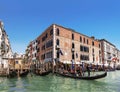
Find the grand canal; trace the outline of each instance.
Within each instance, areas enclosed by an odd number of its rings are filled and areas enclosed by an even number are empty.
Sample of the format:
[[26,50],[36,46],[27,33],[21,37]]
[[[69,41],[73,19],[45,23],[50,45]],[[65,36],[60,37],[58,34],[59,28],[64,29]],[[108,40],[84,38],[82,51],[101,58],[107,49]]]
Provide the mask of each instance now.
[[10,79],[6,78],[2,78],[1,76],[0,81],[0,92],[120,92],[120,71],[117,71],[113,72],[108,72],[108,73],[107,77],[106,77],[102,79],[94,80],[90,81],[84,80],[78,80],[74,79],[66,78],[61,77],[50,74],[44,77],[36,76],[32,76],[32,77],[28,75],[27,77],[21,78],[12,78]]

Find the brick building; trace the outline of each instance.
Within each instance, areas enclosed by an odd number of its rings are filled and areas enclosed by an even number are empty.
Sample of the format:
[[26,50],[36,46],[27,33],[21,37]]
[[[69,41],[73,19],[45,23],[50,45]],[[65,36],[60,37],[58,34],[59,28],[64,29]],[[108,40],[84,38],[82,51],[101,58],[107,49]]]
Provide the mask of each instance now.
[[[58,61],[65,63],[71,64],[72,63],[80,64],[81,62],[96,63],[102,63],[101,50],[101,43],[93,37],[89,37],[80,33],[77,32],[69,28],[66,28],[59,25],[54,24],[49,27],[38,37],[37,37],[35,42],[37,42],[36,44],[36,48],[35,48],[37,53],[36,54],[36,59],[41,62]],[[33,43],[31,42],[28,47],[29,47],[29,56],[30,58],[34,56],[31,54],[33,50]],[[32,60],[31,58],[30,60]]]

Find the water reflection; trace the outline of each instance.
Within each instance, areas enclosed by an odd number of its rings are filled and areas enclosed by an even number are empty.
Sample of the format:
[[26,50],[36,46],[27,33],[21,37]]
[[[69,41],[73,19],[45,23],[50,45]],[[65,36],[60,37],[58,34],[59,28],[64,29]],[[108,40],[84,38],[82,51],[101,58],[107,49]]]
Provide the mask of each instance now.
[[9,79],[5,78],[0,78],[0,92],[119,92],[120,88],[119,86],[120,84],[120,74],[119,76],[120,71],[115,71],[117,72],[109,72],[107,77],[102,79],[89,81],[85,80],[81,80],[75,79],[65,78],[58,76],[53,75],[51,74],[45,77],[36,76],[30,77],[30,76],[23,78],[13,78]]

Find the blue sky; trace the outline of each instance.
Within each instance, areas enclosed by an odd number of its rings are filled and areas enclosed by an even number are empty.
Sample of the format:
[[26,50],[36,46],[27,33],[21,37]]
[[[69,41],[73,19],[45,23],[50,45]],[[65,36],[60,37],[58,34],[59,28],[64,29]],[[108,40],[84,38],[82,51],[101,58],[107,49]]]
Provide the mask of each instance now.
[[98,39],[104,38],[114,44],[120,49],[120,36],[119,38],[120,32],[120,0],[0,0],[0,20],[4,21],[5,29],[9,37],[13,52],[24,53],[26,47],[30,41],[34,39],[40,34],[49,26],[54,23],[61,25],[65,27],[71,28],[75,30],[88,36],[93,36],[93,35]]

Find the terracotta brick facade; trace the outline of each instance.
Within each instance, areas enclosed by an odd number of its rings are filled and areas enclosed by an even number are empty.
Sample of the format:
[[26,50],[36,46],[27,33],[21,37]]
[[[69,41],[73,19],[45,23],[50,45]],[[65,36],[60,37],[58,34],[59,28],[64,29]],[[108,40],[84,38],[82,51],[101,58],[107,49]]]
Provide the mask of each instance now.
[[[59,29],[59,36],[56,36],[56,39],[59,39],[60,42],[59,45],[61,51],[62,49],[63,55],[60,54],[60,59],[58,59],[62,62],[66,63],[70,63],[71,61],[72,60],[76,62],[76,63],[81,62],[79,63],[84,62],[102,63],[101,62],[101,43],[97,40],[92,37],[92,38],[79,33],[71,29],[65,28],[61,26],[57,25],[56,24],[56,29]],[[89,51],[81,51],[81,46],[86,49]],[[72,50],[72,44],[74,44],[74,48]],[[94,53],[93,51],[94,48]],[[73,53],[73,58],[72,56]],[[83,58],[80,57],[82,56]]]
[[37,50],[36,59],[41,62],[46,62],[55,60],[58,61],[66,63],[71,63],[71,61],[74,61],[74,63],[88,62],[97,63],[101,63],[101,46],[100,42],[92,37],[92,38],[85,35],[79,33],[71,29],[67,28],[54,24],[53,24],[44,31],[40,36],[36,38],[37,42]]
[[[45,61],[45,62],[51,61],[52,60],[52,57],[50,58],[49,56],[48,58],[44,58],[47,57],[46,54],[48,54],[52,52],[53,45],[52,44],[54,44],[52,42],[53,41],[53,27],[51,26],[47,29],[39,37],[37,37],[37,59],[38,59],[38,61],[43,62]],[[49,46],[49,44],[51,44],[51,46]],[[47,43],[48,43],[48,44]],[[48,45],[48,46],[47,45]]]

